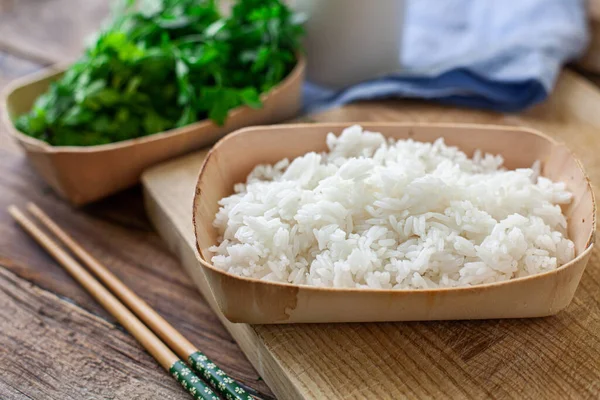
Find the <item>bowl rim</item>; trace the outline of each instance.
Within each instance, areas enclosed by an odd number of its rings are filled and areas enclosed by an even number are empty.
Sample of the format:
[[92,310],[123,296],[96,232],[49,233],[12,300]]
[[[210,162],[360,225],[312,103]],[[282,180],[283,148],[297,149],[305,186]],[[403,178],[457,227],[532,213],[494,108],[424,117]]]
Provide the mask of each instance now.
[[[190,130],[196,130],[215,125],[213,121],[207,118],[181,127],[175,128],[140,137],[105,144],[88,146],[54,146],[46,142],[23,133],[16,128],[8,110],[9,98],[18,90],[40,81],[45,80],[64,73],[71,63],[54,65],[44,69],[25,76],[9,83],[0,94],[1,98],[0,112],[10,136],[21,142],[36,148],[37,152],[52,153],[92,153],[108,151],[124,148],[139,144],[152,142],[186,133]],[[303,75],[306,68],[306,58],[302,53],[298,53],[296,63],[293,68],[283,80],[266,92],[261,93],[260,97],[263,102],[284,90]],[[242,105],[228,111],[228,119],[249,110],[248,106]],[[226,121],[223,127],[227,125]]]
[[[590,180],[581,162],[565,144],[535,129],[522,126],[509,126],[494,124],[460,123],[438,122],[434,123],[418,122],[392,122],[360,121],[354,122],[298,123],[246,127],[235,131],[219,140],[210,150],[204,159],[197,178],[193,201],[192,219],[195,245],[197,252],[196,257],[202,266],[227,277],[239,280],[249,284],[262,284],[283,289],[290,288],[298,290],[322,292],[378,294],[386,295],[397,294],[423,294],[476,291],[524,282],[560,273],[576,264],[590,253],[594,247],[596,227],[596,204],[594,191]],[[584,250],[572,260],[553,270],[523,277],[515,278],[503,281],[470,286],[418,289],[395,289],[322,287],[309,285],[300,285],[284,282],[267,281],[254,278],[237,275],[216,267],[203,258],[197,232],[197,208],[202,190],[199,186],[207,165],[213,154],[229,140],[237,136],[259,131],[277,129],[295,129],[313,127],[320,127],[324,129],[346,127],[353,125],[370,126],[411,127],[456,128],[519,131],[535,135],[549,142],[554,146],[560,146],[567,150],[586,180],[587,189],[592,195],[592,228]]]

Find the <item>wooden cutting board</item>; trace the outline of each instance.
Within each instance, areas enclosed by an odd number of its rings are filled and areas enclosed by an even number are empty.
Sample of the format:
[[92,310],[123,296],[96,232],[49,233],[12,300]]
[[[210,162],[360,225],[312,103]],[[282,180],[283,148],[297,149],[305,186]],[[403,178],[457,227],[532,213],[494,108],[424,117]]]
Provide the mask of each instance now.
[[[592,256],[572,304],[557,316],[541,319],[418,323],[322,324],[253,326],[229,323],[219,312],[196,259],[191,213],[192,201],[198,170],[206,152],[199,152],[156,167],[146,172],[143,177],[147,209],[155,225],[248,358],[279,399],[422,398],[559,398],[576,397],[599,398],[600,392],[600,260],[597,250]],[[593,183],[598,187],[600,181],[600,91],[575,73],[565,72],[560,78],[555,93],[546,103],[520,115],[509,115],[440,106],[422,102],[395,101],[355,104],[308,117],[312,121],[378,121],[463,122],[522,125],[536,128],[568,144],[583,162]]]

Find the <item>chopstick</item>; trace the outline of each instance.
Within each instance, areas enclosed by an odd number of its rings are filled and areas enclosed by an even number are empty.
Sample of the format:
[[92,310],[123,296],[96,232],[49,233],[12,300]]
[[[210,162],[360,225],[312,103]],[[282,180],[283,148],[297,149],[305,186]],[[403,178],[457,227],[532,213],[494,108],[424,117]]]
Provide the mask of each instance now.
[[110,314],[114,316],[117,320],[158,362],[162,367],[173,375],[179,382],[195,399],[210,400],[218,400],[216,394],[204,383],[147,327],[126,307],[64,250],[42,231],[15,206],[9,206],[8,212],[21,226],[29,234],[61,264],[73,278],[79,282]]
[[85,264],[102,283],[132,311],[182,359],[187,360],[192,369],[206,380],[219,394],[227,399],[246,400],[253,400],[256,396],[252,396],[234,380],[218,367],[196,347],[143,300],[130,289],[111,272],[80,245],[67,233],[54,222],[46,213],[33,203],[27,203],[27,209],[77,257]]

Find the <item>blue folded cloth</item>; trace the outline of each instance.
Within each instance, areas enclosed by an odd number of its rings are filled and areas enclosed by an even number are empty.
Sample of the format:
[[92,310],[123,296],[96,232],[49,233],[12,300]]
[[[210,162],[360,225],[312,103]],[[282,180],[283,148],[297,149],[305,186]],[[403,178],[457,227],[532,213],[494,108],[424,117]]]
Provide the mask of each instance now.
[[405,97],[435,99],[446,103],[508,112],[522,110],[545,99],[552,90],[562,65],[581,54],[587,45],[586,0],[407,0],[403,44],[401,60],[402,72],[357,84],[338,91],[306,82],[304,89],[305,111],[317,111],[359,100]]

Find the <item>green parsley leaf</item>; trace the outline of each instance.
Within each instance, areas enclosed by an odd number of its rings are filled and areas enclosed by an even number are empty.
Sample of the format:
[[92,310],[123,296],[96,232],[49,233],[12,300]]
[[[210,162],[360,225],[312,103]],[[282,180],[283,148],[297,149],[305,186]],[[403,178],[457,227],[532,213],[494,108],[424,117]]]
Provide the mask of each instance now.
[[112,19],[96,37],[80,59],[75,63],[37,99],[30,112],[16,118],[15,125],[20,131],[54,145],[90,146],[139,137],[190,124],[200,119],[209,118],[219,125],[225,124],[230,110],[241,105],[257,108],[263,107],[259,95],[278,84],[295,66],[303,30],[298,17],[280,0],[236,0],[229,15],[222,15],[215,0],[119,0]]

